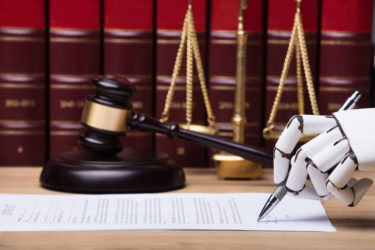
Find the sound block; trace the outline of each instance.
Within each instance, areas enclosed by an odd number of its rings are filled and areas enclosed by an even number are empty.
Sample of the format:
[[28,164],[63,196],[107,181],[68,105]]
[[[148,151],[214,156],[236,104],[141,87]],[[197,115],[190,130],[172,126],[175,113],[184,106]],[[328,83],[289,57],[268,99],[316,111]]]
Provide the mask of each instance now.
[[56,190],[68,192],[91,193],[126,193],[155,192],[164,191],[181,188],[185,186],[185,175],[183,169],[172,161],[166,153],[159,153],[129,150],[124,150],[115,156],[104,156],[86,151],[75,151],[62,153],[45,165],[42,171],[40,178],[41,185],[46,188]]

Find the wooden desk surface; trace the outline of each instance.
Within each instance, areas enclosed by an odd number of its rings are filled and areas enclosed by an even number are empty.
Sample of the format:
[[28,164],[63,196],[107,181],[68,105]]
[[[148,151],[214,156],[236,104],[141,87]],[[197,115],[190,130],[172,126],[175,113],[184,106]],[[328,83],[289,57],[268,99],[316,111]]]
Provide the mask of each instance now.
[[[313,232],[287,232],[243,231],[93,231],[59,232],[0,232],[0,249],[65,249],[160,249],[164,250],[175,249],[236,249],[351,249],[375,249],[375,187],[373,186],[358,206],[354,208],[350,208],[343,205],[336,199],[322,202],[337,232],[333,233]],[[233,192],[271,192],[275,187],[272,183],[272,170],[264,170],[261,180],[251,181],[222,181],[218,180],[213,169],[186,169],[187,179],[187,187],[173,192],[216,192],[220,193]],[[41,168],[0,168],[0,193],[22,193],[49,194],[58,193],[39,187],[39,179]],[[357,173],[357,177],[367,176],[375,180],[375,173]]]

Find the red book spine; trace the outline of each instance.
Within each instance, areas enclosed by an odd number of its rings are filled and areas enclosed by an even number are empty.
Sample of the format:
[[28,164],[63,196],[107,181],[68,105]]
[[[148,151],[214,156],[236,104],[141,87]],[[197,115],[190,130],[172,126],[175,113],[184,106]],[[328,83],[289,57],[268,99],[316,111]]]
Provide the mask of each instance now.
[[[137,94],[131,99],[134,109],[139,112],[153,115],[153,58],[154,54],[153,49],[153,19],[154,7],[153,0],[108,0],[104,2],[104,73],[108,76],[120,75],[125,77],[135,84]],[[153,142],[153,137],[152,133],[145,133],[134,131],[128,131],[126,136],[122,138],[123,143],[126,148],[131,148],[145,150],[152,150]]]
[[[212,103],[213,110],[219,130],[219,136],[232,140],[233,135],[232,120],[234,109],[234,101],[236,78],[237,30],[237,25],[239,6],[239,1],[234,2],[223,0],[216,0],[212,2],[212,13],[211,30],[209,50],[209,93]],[[262,124],[261,115],[262,110],[261,103],[263,103],[262,87],[263,63],[264,58],[263,53],[262,20],[263,6],[261,0],[247,0],[248,6],[244,13],[244,29],[248,37],[246,51],[246,94],[245,107],[247,123],[245,130],[245,143],[259,146],[261,140],[260,133]]]
[[[266,123],[269,117],[271,109],[274,102],[288,46],[293,26],[294,18],[296,11],[296,0],[269,0],[268,7],[267,53],[267,62],[266,93],[266,108],[265,112]],[[315,83],[316,67],[317,45],[318,17],[319,9],[318,0],[303,0],[301,3],[301,13],[303,26],[307,48],[308,55],[313,81]],[[297,91],[296,66],[295,61],[295,54],[294,52],[287,77],[285,83],[281,100],[275,121],[275,128],[281,131],[291,117],[298,114]],[[311,113],[311,106],[307,93],[306,80],[303,84],[305,96],[305,113]],[[272,148],[275,142],[271,141],[266,141],[266,148]]]
[[369,107],[370,103],[370,75],[369,75],[371,64],[371,27],[372,7],[373,1],[369,0],[364,0],[360,1],[352,0],[340,1],[338,0],[322,1],[322,19],[320,57],[319,100],[321,114],[330,114],[338,110],[342,104],[355,90],[360,90],[363,94],[356,107]]
[[[157,0],[157,34],[156,57],[156,73],[157,77],[156,81],[156,116],[161,117],[170,83],[182,31],[184,18],[188,5],[188,1],[182,0]],[[206,148],[186,141],[178,140],[171,140],[165,136],[157,135],[155,140],[156,150],[162,152],[168,153],[172,159],[184,166],[206,166]],[[177,81],[175,91],[173,102],[170,110],[169,121],[179,123],[186,123],[185,112],[186,100],[186,72],[185,68],[186,60],[184,57],[180,72],[180,76]],[[206,0],[192,0],[192,5],[194,18],[203,64],[205,64],[206,28]],[[205,112],[202,94],[197,76],[195,74],[193,86],[193,108],[192,115],[194,124],[205,124]]]
[[77,136],[81,128],[80,119],[85,97],[91,92],[91,79],[96,75],[100,73],[100,0],[83,0],[79,1],[69,0],[50,0],[50,77],[50,158],[61,152],[78,149]]
[[46,125],[45,98],[46,94],[45,57],[45,0],[14,0],[12,1],[0,0],[0,114],[0,145],[2,145],[0,151],[0,165],[15,166],[38,166],[43,165],[46,159]]

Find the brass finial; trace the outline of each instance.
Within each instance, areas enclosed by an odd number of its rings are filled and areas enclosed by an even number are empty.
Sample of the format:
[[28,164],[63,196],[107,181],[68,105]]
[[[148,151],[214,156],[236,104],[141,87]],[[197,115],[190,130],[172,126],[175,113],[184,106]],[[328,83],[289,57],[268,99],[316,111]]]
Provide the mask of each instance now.
[[302,0],[294,0],[296,1],[296,6],[298,11],[300,9],[300,5]]
[[244,33],[243,28],[244,30],[243,23],[243,13],[244,11],[247,7],[247,0],[240,0],[239,10],[238,15],[238,32],[240,32]]
[[240,0],[240,7],[243,11],[244,10],[247,8],[247,0]]

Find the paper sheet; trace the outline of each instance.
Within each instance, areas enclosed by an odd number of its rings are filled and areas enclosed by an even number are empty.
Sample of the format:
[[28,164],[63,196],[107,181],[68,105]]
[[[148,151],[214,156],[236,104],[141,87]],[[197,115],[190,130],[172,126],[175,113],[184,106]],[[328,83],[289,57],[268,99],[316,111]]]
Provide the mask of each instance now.
[[269,194],[259,193],[165,193],[159,194],[93,195],[33,195],[11,194],[0,194],[0,231],[38,231],[97,230],[274,230],[297,231],[324,231],[331,232],[335,231],[319,201],[286,197],[263,222],[257,222],[257,217]]

